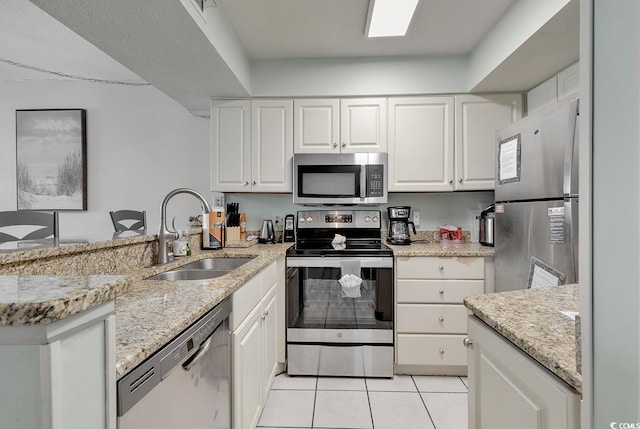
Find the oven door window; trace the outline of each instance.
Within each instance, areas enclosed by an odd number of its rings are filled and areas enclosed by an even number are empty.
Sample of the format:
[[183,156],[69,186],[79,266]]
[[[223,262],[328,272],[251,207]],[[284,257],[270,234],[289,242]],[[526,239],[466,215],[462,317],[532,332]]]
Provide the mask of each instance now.
[[361,175],[361,165],[314,166],[308,166],[302,165],[298,167],[298,197],[333,197],[335,198],[360,197]]
[[362,282],[358,288],[344,288],[338,280],[342,277],[341,268],[297,267],[295,276],[289,276],[288,292],[288,328],[317,329],[392,329],[393,311],[393,289],[392,268],[361,268],[360,275]]

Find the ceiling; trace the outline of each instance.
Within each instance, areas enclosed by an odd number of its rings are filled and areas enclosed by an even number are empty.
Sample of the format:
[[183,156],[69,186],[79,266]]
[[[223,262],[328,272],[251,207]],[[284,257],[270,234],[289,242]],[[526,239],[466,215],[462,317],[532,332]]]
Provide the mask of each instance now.
[[[464,57],[470,55],[487,34],[518,0],[421,0],[406,37],[367,39],[364,35],[370,0],[205,0],[206,14],[222,17],[217,29],[230,29],[221,36],[239,44],[231,57],[223,44],[216,44],[197,21],[189,0],[154,0],[152,9],[146,3],[127,0],[4,0],[0,18],[0,81],[65,79],[69,78],[6,64],[5,60],[86,78],[139,83],[148,82],[191,110],[206,110],[210,97],[229,98],[250,96],[251,65],[266,60],[329,59],[344,61],[367,58],[421,58]],[[571,40],[563,50],[558,50],[560,59],[550,63],[548,69],[540,69],[523,84],[526,72],[514,72],[514,63],[521,68],[523,62],[515,56],[487,79],[487,86],[478,90],[493,91],[509,79],[515,79],[507,90],[527,90],[554,70],[559,71],[568,49],[576,51],[572,61],[577,59],[577,42]],[[539,54],[540,48],[530,42],[531,49],[521,51],[520,55]],[[577,35],[577,25],[572,22],[565,31]],[[561,34],[544,29],[536,39],[544,39],[545,34]],[[559,43],[546,37],[545,46]],[[556,27],[565,29],[568,25],[562,20]]]
[[467,55],[516,0],[422,0],[418,5],[407,36],[369,39],[365,37],[365,28],[370,0],[278,0],[274,1],[238,0],[217,0],[217,4],[223,8],[252,60],[253,59],[328,58],[359,57],[430,56]]
[[[2,12],[0,16],[0,59],[48,70],[84,77],[118,81],[141,82],[141,78],[69,29],[27,0],[2,0]],[[19,67],[0,61],[0,80],[11,81],[63,79],[63,77]]]

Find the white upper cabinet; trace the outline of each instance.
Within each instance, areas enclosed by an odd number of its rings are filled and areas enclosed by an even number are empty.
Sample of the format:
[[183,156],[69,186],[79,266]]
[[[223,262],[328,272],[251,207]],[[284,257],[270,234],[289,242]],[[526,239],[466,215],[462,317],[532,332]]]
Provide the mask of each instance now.
[[211,112],[212,128],[212,139],[211,164],[212,168],[211,177],[211,190],[219,192],[246,192],[250,190],[251,170],[251,145],[250,100],[240,100],[212,106]]
[[388,190],[394,192],[443,191],[453,191],[454,119],[454,97],[405,97],[388,99],[388,170]]
[[342,99],[340,103],[341,131],[341,151],[346,153],[367,152],[387,152],[387,102],[386,98],[359,98],[357,99]]
[[298,99],[294,101],[294,153],[322,153],[387,152],[387,139],[386,98],[355,98],[353,99]]
[[252,136],[251,140],[252,176],[252,192],[292,192],[293,123],[293,100],[253,100],[251,104],[252,112]]
[[293,116],[293,100],[240,100],[212,106],[211,112],[212,122],[212,155],[211,190],[218,192],[292,192]]
[[340,105],[337,99],[297,99],[293,101],[295,114],[294,121],[294,128],[295,132],[294,141],[294,153],[327,153],[340,151],[339,144],[340,137],[339,120],[339,111]]
[[495,162],[496,132],[520,118],[522,109],[522,94],[502,94],[498,95],[455,95],[455,169],[454,190],[489,190],[495,188]]

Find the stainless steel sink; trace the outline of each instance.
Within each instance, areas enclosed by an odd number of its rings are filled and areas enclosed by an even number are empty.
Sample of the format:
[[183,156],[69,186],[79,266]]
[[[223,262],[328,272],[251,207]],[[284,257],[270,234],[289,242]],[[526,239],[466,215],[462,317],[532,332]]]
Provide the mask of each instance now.
[[149,280],[167,280],[171,281],[184,280],[198,280],[209,279],[223,276],[237,268],[252,260],[254,258],[209,258],[192,262],[176,269],[158,274],[146,279]]
[[209,258],[200,260],[187,264],[180,268],[181,269],[222,270],[230,271],[235,269],[239,267],[252,260],[254,258]]
[[160,273],[146,279],[148,280],[168,280],[172,281],[183,280],[198,280],[209,279],[223,276],[230,272],[230,270],[219,270],[185,269],[179,269]]

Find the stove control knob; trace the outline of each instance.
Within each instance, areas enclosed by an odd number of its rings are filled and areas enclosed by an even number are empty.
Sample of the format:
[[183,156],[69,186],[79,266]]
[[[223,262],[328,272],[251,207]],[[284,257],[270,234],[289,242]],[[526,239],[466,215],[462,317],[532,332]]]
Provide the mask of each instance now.
[[369,222],[371,221],[371,217],[370,216],[366,216],[365,218],[365,222]]
[[378,217],[376,216],[375,215],[372,219],[373,222],[376,223],[378,222]]
[[305,222],[305,218],[304,217],[300,217],[299,220],[300,223],[304,223]]
[[307,222],[312,222],[313,220],[314,219],[310,216],[309,215],[306,219]]

